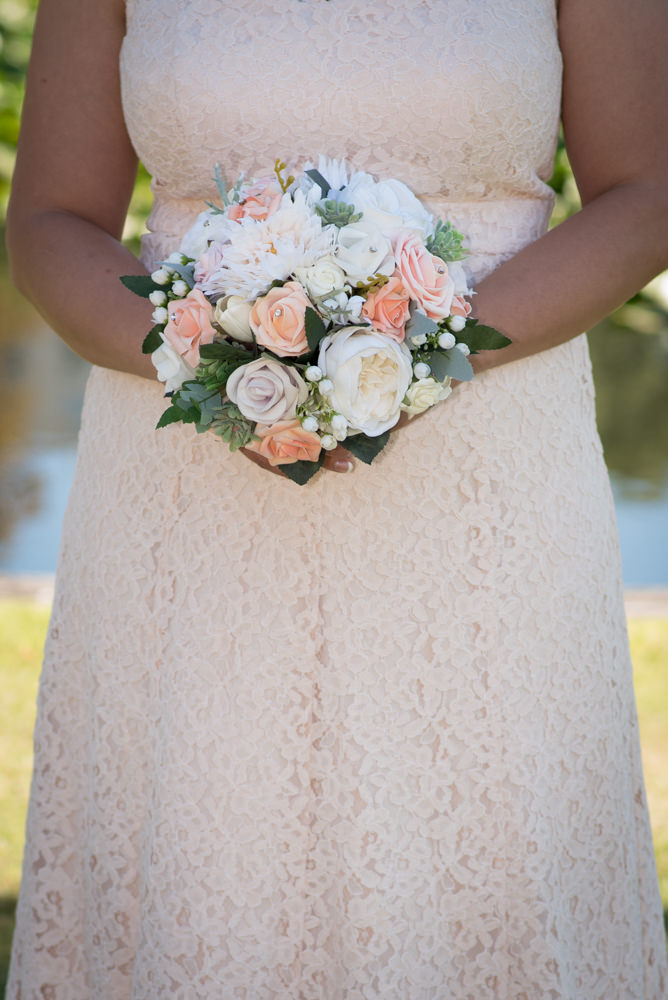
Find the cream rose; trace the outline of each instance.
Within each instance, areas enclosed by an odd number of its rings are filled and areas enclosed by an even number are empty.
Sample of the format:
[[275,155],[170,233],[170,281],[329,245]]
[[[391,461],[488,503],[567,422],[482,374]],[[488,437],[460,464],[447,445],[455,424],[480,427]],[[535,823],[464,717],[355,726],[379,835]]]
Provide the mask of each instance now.
[[249,321],[258,343],[280,356],[298,356],[309,350],[305,329],[305,309],[311,305],[299,282],[289,281],[282,286],[273,288],[264,296],[255,300],[249,315]]
[[236,404],[243,415],[251,420],[265,424],[271,424],[277,421],[296,418],[296,406],[305,400],[308,395],[307,385],[296,370],[268,357],[261,357],[236,369],[227,380],[226,393],[230,400]]
[[412,380],[412,355],[406,346],[366,327],[346,327],[322,339],[317,364],[332,384],[328,399],[333,409],[344,416],[353,430],[358,430],[370,436],[376,436],[395,425],[400,415],[400,405]]
[[356,223],[352,223],[339,229],[335,262],[345,271],[351,282],[364,281],[378,272],[389,276],[394,270],[394,260],[391,243],[378,227],[361,220]]
[[329,294],[344,287],[346,280],[346,274],[330,254],[321,258],[308,268],[300,267],[295,269],[294,276],[305,289],[309,296],[315,299]]
[[184,381],[195,377],[195,369],[190,366],[165,339],[162,333],[163,344],[151,354],[151,360],[157,371],[157,377],[159,381],[165,383],[165,389],[167,393],[176,391],[181,387]]
[[410,418],[423,412],[436,403],[447,398],[451,392],[451,381],[449,377],[442,383],[431,377],[420,379],[412,383],[407,390],[405,398],[401,405],[401,410],[407,413]]
[[215,309],[215,321],[222,330],[237,341],[250,343],[254,340],[249,320],[252,303],[245,300],[240,296],[230,295],[218,300]]
[[399,180],[393,179],[377,181],[369,174],[360,172],[353,175],[347,187],[338,195],[338,199],[353,205],[358,212],[362,211],[364,220],[377,226],[391,239],[402,228],[410,229],[417,233],[422,240],[426,240],[434,230],[433,218],[409,188]]

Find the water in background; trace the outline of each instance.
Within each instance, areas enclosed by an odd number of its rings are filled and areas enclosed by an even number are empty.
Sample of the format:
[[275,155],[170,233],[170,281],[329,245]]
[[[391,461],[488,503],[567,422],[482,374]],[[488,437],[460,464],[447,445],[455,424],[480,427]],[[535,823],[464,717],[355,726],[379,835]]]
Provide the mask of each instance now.
[[[54,572],[56,564],[61,522],[74,469],[77,430],[88,365],[71,352],[13,292],[4,274],[0,274],[0,293],[3,305],[0,333],[0,391],[3,404],[0,428],[0,573],[37,574]],[[668,331],[639,334],[608,324],[589,335],[596,382],[599,426],[611,474],[620,531],[625,585],[633,587],[668,586]]]

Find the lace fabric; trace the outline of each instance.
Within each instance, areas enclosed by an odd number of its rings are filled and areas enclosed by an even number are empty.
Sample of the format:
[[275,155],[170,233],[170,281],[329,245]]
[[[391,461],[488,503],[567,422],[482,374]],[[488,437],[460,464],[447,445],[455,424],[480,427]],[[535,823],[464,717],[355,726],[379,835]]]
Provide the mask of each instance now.
[[[582,336],[554,350],[487,372],[396,434],[377,460],[347,476],[320,473],[305,489],[281,480],[186,426],[152,430],[164,406],[160,386],[131,376],[94,368],[87,389],[76,474],[64,528],[54,608],[41,683],[27,845],[8,995],[13,1000],[568,1000],[662,1000],[668,988],[661,911],[643,783],[613,506],[596,427],[586,339]],[[561,66],[552,1],[426,0],[231,2],[216,0],[128,0],[128,30],[121,57],[124,106],[133,142],[154,175],[155,205],[142,257],[149,266],[164,256],[215,190],[210,178],[216,160],[230,179],[324,151],[383,176],[397,176],[469,236],[471,273],[477,279],[545,231],[552,201],[547,187],[559,113]]]

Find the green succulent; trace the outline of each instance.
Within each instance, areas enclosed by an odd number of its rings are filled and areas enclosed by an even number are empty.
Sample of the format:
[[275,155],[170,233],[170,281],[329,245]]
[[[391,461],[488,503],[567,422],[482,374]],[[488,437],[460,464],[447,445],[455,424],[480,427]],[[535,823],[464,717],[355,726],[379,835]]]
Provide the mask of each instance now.
[[324,202],[315,206],[315,211],[322,219],[325,224],[332,224],[340,228],[358,221],[363,217],[361,212],[356,213],[354,206],[331,199],[326,199]]
[[467,255],[462,245],[464,236],[453,228],[450,222],[443,223],[439,218],[434,234],[427,241],[426,246],[429,252],[447,262],[460,260]]

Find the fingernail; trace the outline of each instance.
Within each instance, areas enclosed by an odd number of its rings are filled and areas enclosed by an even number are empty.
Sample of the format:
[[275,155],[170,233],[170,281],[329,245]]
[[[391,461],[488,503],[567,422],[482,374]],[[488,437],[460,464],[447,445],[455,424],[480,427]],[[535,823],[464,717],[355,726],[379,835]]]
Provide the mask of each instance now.
[[350,461],[338,461],[334,463],[334,467],[338,472],[342,472],[347,473],[352,471],[354,467],[354,463]]

